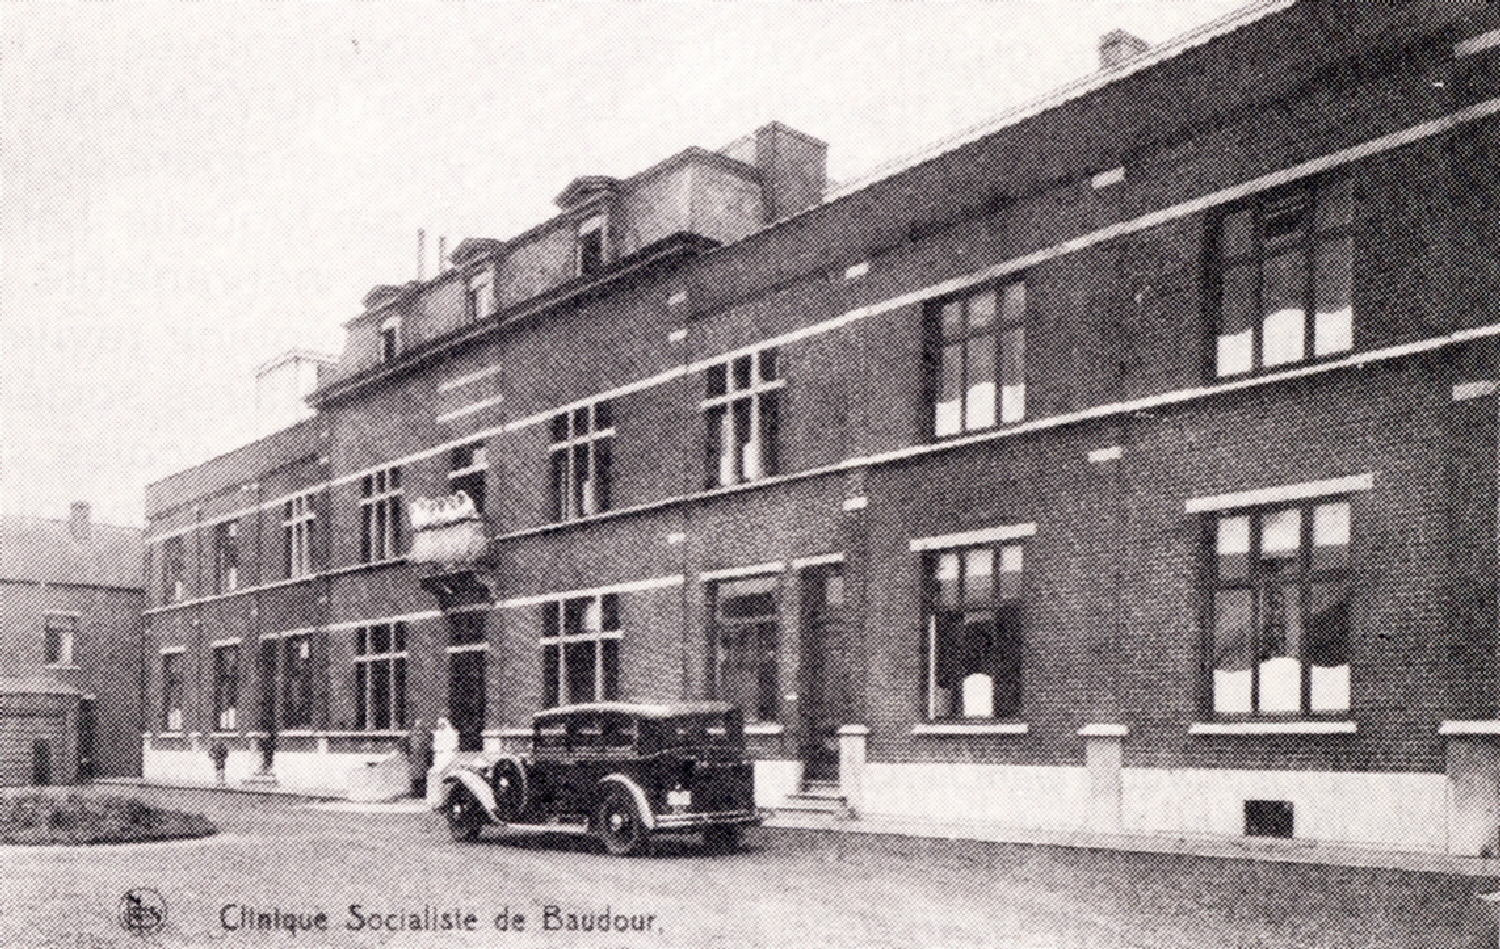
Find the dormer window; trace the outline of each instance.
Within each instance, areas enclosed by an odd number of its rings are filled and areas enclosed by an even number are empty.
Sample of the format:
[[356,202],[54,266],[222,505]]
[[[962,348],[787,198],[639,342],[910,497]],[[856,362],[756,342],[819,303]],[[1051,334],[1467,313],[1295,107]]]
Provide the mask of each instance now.
[[467,289],[468,312],[469,318],[475,320],[482,319],[494,313],[496,306],[493,272],[487,268],[468,278]]
[[579,275],[585,276],[596,273],[603,269],[605,261],[605,233],[606,215],[598,214],[586,219],[578,226],[577,237],[577,258]]
[[389,364],[395,360],[398,350],[398,335],[400,324],[400,317],[392,315],[385,318],[380,324],[378,334],[380,360],[381,364]]

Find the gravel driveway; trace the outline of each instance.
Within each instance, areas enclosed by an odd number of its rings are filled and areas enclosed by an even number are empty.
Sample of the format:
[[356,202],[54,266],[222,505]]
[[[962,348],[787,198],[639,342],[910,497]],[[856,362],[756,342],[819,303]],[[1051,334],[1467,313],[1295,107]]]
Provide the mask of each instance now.
[[[205,792],[146,789],[133,792],[161,804],[208,813],[222,833],[203,841],[78,849],[0,849],[0,946],[138,945],[309,946],[948,946],[1049,947],[1266,946],[1493,947],[1497,926],[1475,895],[1496,889],[1496,881],[1414,873],[788,830],[753,830],[742,853],[710,857],[692,841],[670,842],[651,858],[607,858],[592,842],[564,837],[486,837],[475,845],[454,844],[431,814],[333,812],[293,799]],[[120,925],[120,898],[131,888],[154,888],[167,904],[165,928],[151,936],[129,933]]]

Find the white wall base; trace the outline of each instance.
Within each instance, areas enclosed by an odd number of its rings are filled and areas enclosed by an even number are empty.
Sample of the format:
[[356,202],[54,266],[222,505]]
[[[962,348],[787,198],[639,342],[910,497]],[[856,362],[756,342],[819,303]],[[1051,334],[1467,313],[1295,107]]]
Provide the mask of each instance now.
[[1294,805],[1294,834],[1295,838],[1408,850],[1443,851],[1447,850],[1448,780],[1443,774],[1127,768],[1123,770],[1123,832],[1132,833],[1241,836],[1244,831],[1244,801],[1249,800],[1286,800]]
[[[340,796],[348,794],[351,788],[351,772],[359,768],[359,779],[369,778],[365,771],[369,765],[384,762],[393,757],[389,752],[363,753],[348,752],[322,753],[311,751],[277,751],[274,756],[273,774],[279,786],[288,790]],[[143,778],[148,782],[206,784],[216,783],[216,776],[212,761],[205,751],[146,749],[143,758]],[[250,750],[234,750],[226,761],[226,783],[233,785],[243,782],[259,770],[260,753]],[[383,765],[381,794],[388,793],[395,766],[388,763]],[[399,764],[403,776],[406,766],[403,759]]]
[[756,759],[754,763],[754,796],[757,807],[779,807],[788,795],[800,790],[802,777],[803,763],[799,760],[775,759]]
[[1015,827],[1071,829],[1087,825],[1091,811],[1089,775],[1085,767],[1050,767],[940,762],[906,763],[869,762],[863,777],[864,810],[865,814],[938,820],[986,821]]

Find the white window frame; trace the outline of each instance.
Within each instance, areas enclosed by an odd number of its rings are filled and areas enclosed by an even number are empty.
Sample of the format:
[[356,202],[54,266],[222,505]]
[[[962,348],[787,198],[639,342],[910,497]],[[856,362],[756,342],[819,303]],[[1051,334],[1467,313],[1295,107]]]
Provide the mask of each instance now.
[[401,319],[399,315],[391,315],[386,317],[380,322],[377,333],[377,342],[379,362],[383,365],[393,363],[400,351],[400,335]]
[[466,284],[469,303],[472,318],[476,320],[483,319],[495,313],[497,309],[497,297],[495,291],[495,276],[492,268],[487,267],[469,276]]
[[[601,212],[590,215],[579,222],[575,231],[575,272],[580,276],[586,276],[604,270],[608,259],[608,248],[607,231],[608,213]],[[585,269],[585,256],[584,251],[585,239],[596,233],[598,234],[599,254],[599,263],[597,268],[592,270]]]
[[[160,650],[159,657],[162,677],[161,681],[162,721],[166,732],[183,732],[185,719],[186,670],[182,667],[185,662],[185,650],[179,647]],[[175,679],[169,679],[168,674],[169,656],[172,663],[177,666]],[[172,685],[174,681],[177,686],[174,697]]]
[[[538,639],[542,650],[542,668],[545,674],[547,649],[557,649],[557,679],[555,683],[558,700],[557,707],[579,702],[604,700],[606,696],[605,655],[604,642],[613,641],[622,643],[625,636],[618,593],[608,592],[578,597],[552,599],[543,604],[543,610],[557,610],[557,635],[544,634]],[[569,693],[568,645],[594,643],[593,687],[589,696],[574,696]],[[586,602],[583,632],[570,634],[567,630],[567,604],[580,601]],[[605,615],[604,602],[606,598],[614,598],[617,627],[604,629]],[[616,657],[616,687],[619,691],[623,645]],[[543,682],[543,699],[545,705],[549,685]]]
[[[709,488],[727,487],[761,480],[774,474],[775,464],[768,464],[768,458],[775,458],[778,447],[773,441],[779,434],[779,422],[766,408],[768,395],[786,387],[779,347],[771,345],[716,361],[705,369],[705,378],[711,378],[722,371],[724,391],[719,394],[710,394],[700,402],[700,408],[704,415],[706,447],[718,447],[713,456],[717,460],[706,473]],[[735,426],[735,409],[742,403],[749,404],[748,441],[741,445]],[[749,384],[741,386],[736,383],[735,364],[745,359],[749,359]],[[772,366],[770,378],[765,377],[768,356]],[[768,435],[768,418],[773,426]]]
[[[612,475],[606,478],[601,487],[600,460],[602,443],[616,436],[610,399],[601,399],[552,415],[549,451],[549,481],[555,522],[562,522],[591,516],[608,509]],[[586,453],[589,479],[579,482],[577,452],[580,448]],[[610,410],[611,424],[600,427],[597,420],[602,406]],[[567,430],[564,437],[559,438],[555,430],[558,420],[564,420]],[[581,412],[588,422],[581,433],[575,424]],[[610,449],[611,460],[613,455],[611,442]]]
[[[409,631],[406,621],[375,623],[354,629],[354,652],[352,660],[355,696],[355,728],[360,731],[384,732],[404,729],[410,714],[409,652],[407,646]],[[374,669],[383,666],[387,677],[387,707],[384,711],[388,721],[383,725],[376,725],[374,714]],[[384,652],[377,653],[369,651],[374,630],[386,628],[389,646]],[[359,652],[359,640],[365,638],[366,652]],[[364,670],[362,692],[358,671],[362,666]],[[401,687],[397,688],[397,669]]]
[[308,576],[313,572],[312,559],[312,537],[317,516],[313,502],[314,492],[307,492],[288,499],[283,506],[283,545],[284,565],[287,578],[292,579]]
[[[211,532],[213,548],[211,552],[214,577],[214,591],[221,594],[235,591],[239,586],[239,524],[237,519],[228,519],[215,524]],[[233,555],[232,560],[225,556],[226,551],[232,551]]]
[[[238,730],[238,707],[242,689],[243,654],[239,641],[213,644],[210,650],[211,697],[214,703],[215,730],[219,732],[234,732]],[[219,687],[220,655],[229,650],[234,651],[234,666],[233,689],[228,706],[222,706]]]
[[402,514],[400,502],[404,494],[399,465],[393,465],[370,472],[361,478],[360,519],[361,563],[378,563],[399,558],[402,536]]
[[[487,443],[481,439],[454,448],[455,452],[461,448],[471,450],[471,461],[468,465],[450,470],[447,475],[451,494],[460,489],[453,484],[479,474],[482,483],[488,473]],[[483,515],[485,507],[488,501],[487,492],[482,492],[479,498],[470,497],[478,514]]]
[[[81,614],[76,612],[56,611],[47,611],[43,617],[43,640],[44,658],[47,666],[57,668],[76,667],[76,653],[77,637],[81,627]],[[51,638],[54,633],[58,634],[58,646],[56,658],[51,655]],[[66,628],[60,628],[53,625],[54,620],[64,620],[69,621]]]

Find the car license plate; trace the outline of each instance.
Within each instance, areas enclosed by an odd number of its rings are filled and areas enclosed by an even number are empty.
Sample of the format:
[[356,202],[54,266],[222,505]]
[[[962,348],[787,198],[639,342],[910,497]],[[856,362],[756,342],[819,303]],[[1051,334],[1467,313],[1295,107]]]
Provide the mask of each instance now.
[[669,807],[676,808],[685,808],[691,806],[691,792],[686,790],[672,790],[667,793],[666,801]]

